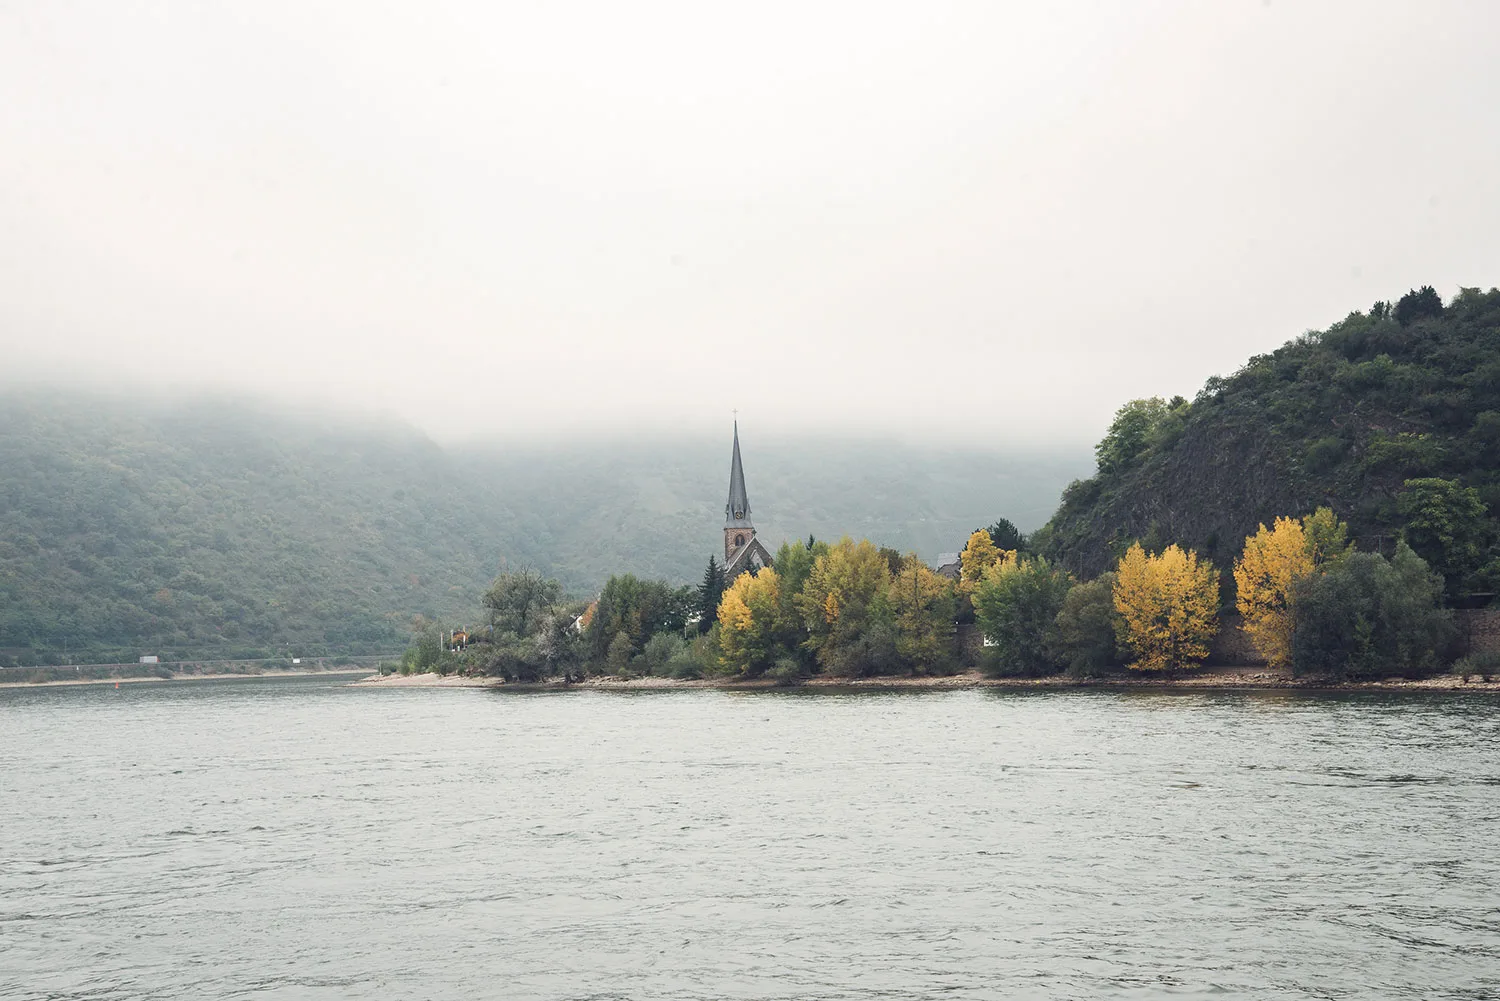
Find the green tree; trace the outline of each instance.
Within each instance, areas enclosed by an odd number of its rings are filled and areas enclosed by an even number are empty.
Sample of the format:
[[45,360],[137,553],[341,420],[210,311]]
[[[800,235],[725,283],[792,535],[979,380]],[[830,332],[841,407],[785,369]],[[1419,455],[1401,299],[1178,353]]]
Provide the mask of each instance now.
[[633,647],[630,634],[622,629],[614,635],[607,648],[604,663],[606,668],[611,675],[624,676],[629,674],[633,657]]
[[545,618],[536,635],[536,648],[545,673],[550,676],[559,676],[569,683],[582,680],[585,651],[583,638],[574,625],[576,612],[558,608]]
[[1101,473],[1112,473],[1124,468],[1146,450],[1158,426],[1169,412],[1166,402],[1160,396],[1130,401],[1118,409],[1109,430],[1095,449],[1098,466]]
[[1398,300],[1394,312],[1394,318],[1403,327],[1422,318],[1442,316],[1444,306],[1441,297],[1431,285],[1424,285],[1418,290],[1412,290]]
[[542,618],[559,600],[561,589],[557,581],[546,578],[534,568],[525,567],[513,572],[504,572],[497,576],[483,597],[483,605],[489,612],[490,624],[496,630],[526,636],[534,631]]
[[1476,576],[1486,562],[1492,534],[1486,506],[1475,489],[1463,487],[1458,481],[1436,478],[1405,480],[1404,491],[1397,497],[1397,509],[1406,521],[1402,536],[1405,542],[1444,578],[1446,592],[1451,596],[1462,594],[1474,585]]
[[1442,581],[1406,543],[1398,543],[1396,554],[1389,561],[1377,554],[1355,553],[1302,581],[1293,599],[1297,610],[1292,643],[1292,668],[1296,675],[1338,678],[1371,678],[1394,674],[1425,673],[1439,669],[1455,634],[1450,613],[1440,607]]
[[1059,666],[1057,619],[1072,583],[1067,574],[1053,567],[1042,556],[994,565],[977,587],[973,596],[976,618],[986,640],[985,668],[989,673],[1005,676],[1038,676],[1050,673]]
[[420,622],[411,644],[403,656],[402,674],[420,674],[435,671],[444,655],[442,632],[436,624]]
[[814,651],[805,643],[808,633],[797,599],[811,574],[817,559],[829,551],[828,543],[814,540],[811,535],[806,543],[783,543],[774,558],[774,565],[780,578],[779,601],[776,623],[776,632],[789,657],[796,659],[804,668],[811,668],[815,662]]
[[1303,518],[1302,523],[1308,547],[1315,567],[1322,568],[1337,562],[1345,557],[1351,549],[1351,544],[1348,540],[1348,525],[1339,519],[1329,507],[1323,506]]
[[587,640],[591,661],[613,667],[608,657],[619,635],[625,636],[630,658],[640,652],[651,635],[661,631],[682,632],[687,607],[697,596],[694,588],[674,589],[662,581],[644,580],[631,574],[611,576],[601,593],[587,632]]
[[1076,677],[1091,677],[1100,674],[1108,667],[1119,662],[1116,645],[1115,615],[1113,593],[1116,576],[1107,572],[1094,580],[1076,584],[1066,594],[1056,620],[1056,658],[1066,665],[1070,674]]

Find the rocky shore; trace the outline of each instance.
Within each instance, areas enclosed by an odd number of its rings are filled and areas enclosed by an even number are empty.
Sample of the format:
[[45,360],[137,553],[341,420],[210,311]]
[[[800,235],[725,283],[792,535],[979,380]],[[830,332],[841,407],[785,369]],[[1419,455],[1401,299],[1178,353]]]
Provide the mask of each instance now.
[[[1150,676],[1079,680],[1061,676],[1042,678],[988,678],[976,672],[931,677],[809,678],[796,687],[812,689],[864,690],[948,690],[982,688],[1033,690],[1076,689],[1210,689],[1382,691],[1457,691],[1500,692],[1500,676],[1488,683],[1476,677],[1467,682],[1455,675],[1443,675],[1417,680],[1394,678],[1366,681],[1335,682],[1294,678],[1287,672],[1261,667],[1204,668],[1172,679]],[[572,690],[619,691],[693,689],[753,690],[777,688],[774,680],[724,678],[684,680],[655,677],[632,678],[596,677],[572,684],[557,682],[507,684],[496,678],[424,675],[371,676],[351,684],[362,687],[401,688],[499,688],[518,691]]]

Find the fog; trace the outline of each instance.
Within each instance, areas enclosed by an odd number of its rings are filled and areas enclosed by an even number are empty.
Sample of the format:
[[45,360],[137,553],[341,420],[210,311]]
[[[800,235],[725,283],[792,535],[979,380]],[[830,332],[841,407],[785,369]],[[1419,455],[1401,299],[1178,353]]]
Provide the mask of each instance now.
[[682,3],[59,3],[0,2],[0,375],[14,383],[101,386],[146,395],[225,391],[411,420],[438,437],[722,432],[734,408],[759,430],[882,433],[1027,445],[1092,442],[1126,398],[1182,393],[1305,330],[1428,282],[1444,293],[1500,281],[1500,73],[1493,49],[1500,9],[1491,3],[763,3],[749,6]]

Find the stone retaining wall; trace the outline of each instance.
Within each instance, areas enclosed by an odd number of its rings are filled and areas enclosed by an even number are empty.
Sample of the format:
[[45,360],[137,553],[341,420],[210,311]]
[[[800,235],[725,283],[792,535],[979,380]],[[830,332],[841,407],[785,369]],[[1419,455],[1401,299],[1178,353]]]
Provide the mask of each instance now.
[[1474,653],[1500,653],[1500,608],[1490,607],[1481,609],[1463,609],[1455,611],[1455,620],[1464,641],[1465,652]]

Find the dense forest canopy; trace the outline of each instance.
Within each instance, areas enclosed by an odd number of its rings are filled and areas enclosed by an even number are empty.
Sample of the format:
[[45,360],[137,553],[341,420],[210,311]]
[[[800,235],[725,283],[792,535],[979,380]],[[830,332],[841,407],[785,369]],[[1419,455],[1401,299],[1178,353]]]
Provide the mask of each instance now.
[[1359,548],[1390,554],[1399,535],[1446,577],[1450,600],[1461,601],[1495,591],[1500,573],[1493,548],[1500,537],[1494,515],[1500,508],[1500,290],[1462,289],[1446,306],[1435,290],[1425,287],[1297,338],[1271,353],[1252,358],[1232,376],[1211,378],[1194,398],[1135,400],[1123,406],[1096,452],[1097,473],[1068,487],[1058,512],[1031,544],[1074,572],[1089,577],[1106,569],[1138,538],[1151,550],[1173,543],[1192,548],[1226,568],[1258,525],[1327,505],[1348,522]]
[[[0,394],[0,663],[162,654],[163,658],[391,651],[405,646],[414,616],[468,622],[493,577],[503,568],[535,565],[577,596],[590,595],[621,570],[695,584],[709,554],[720,550],[728,441],[701,439],[520,448],[443,448],[405,425],[373,427],[278,415],[247,405],[122,400],[13,389]],[[1053,459],[858,440],[747,440],[746,463],[758,529],[771,543],[810,532],[860,531],[930,555],[953,548],[999,504],[1033,528],[1049,513],[1062,486],[1086,465],[1081,452]]]

